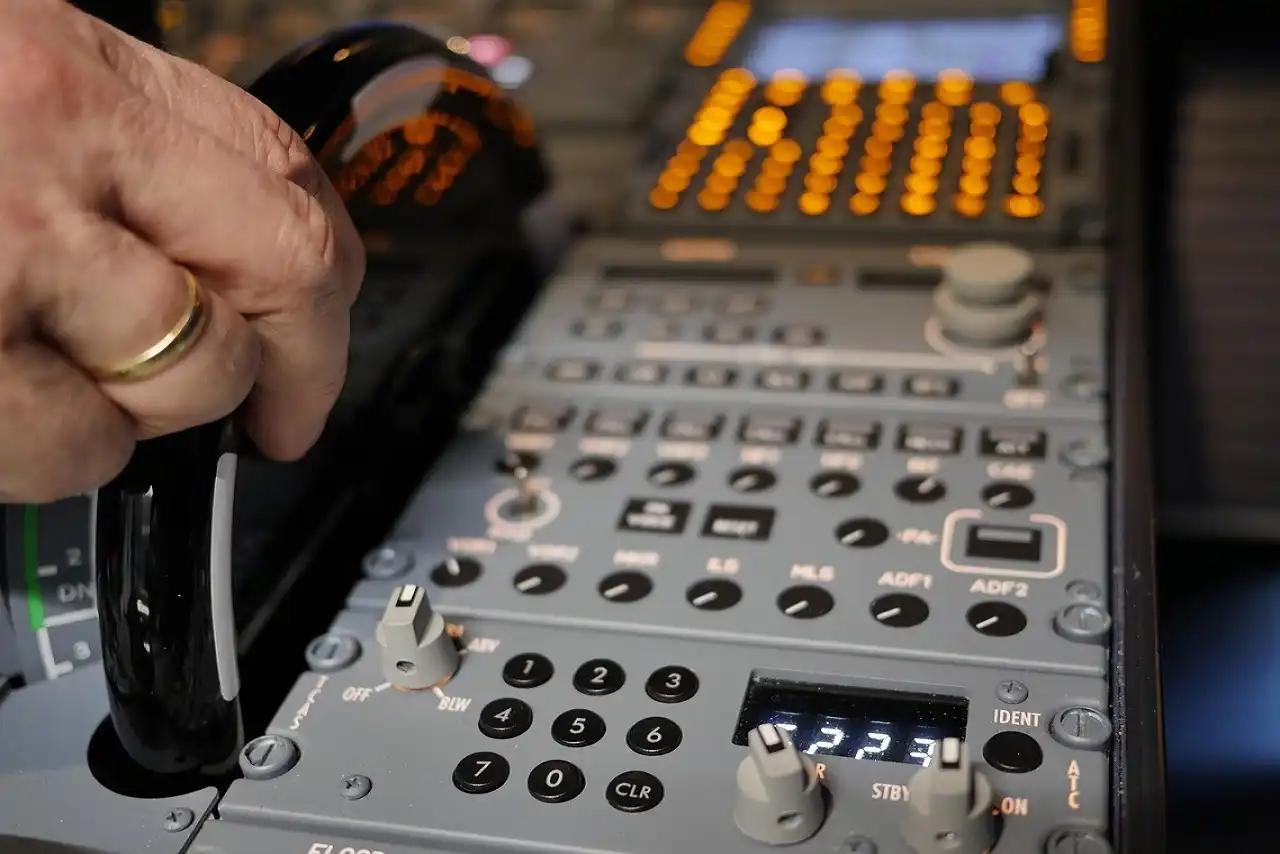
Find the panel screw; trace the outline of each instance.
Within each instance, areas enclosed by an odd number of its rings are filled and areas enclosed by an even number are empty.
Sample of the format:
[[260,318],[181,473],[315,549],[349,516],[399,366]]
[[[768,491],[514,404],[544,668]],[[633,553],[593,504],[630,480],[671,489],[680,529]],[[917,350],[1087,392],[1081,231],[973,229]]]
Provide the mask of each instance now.
[[1008,704],[1019,704],[1025,701],[1029,695],[1029,690],[1026,685],[1016,680],[1005,680],[999,684],[996,694],[998,699],[1002,702]]
[[1102,712],[1086,707],[1073,707],[1061,711],[1051,720],[1050,730],[1055,739],[1066,746],[1081,749],[1100,749],[1111,739],[1113,729],[1110,721]]
[[384,580],[396,578],[408,572],[414,565],[413,555],[407,551],[388,545],[376,549],[364,557],[362,568],[367,577],[378,580]]
[[1053,625],[1057,634],[1070,641],[1082,643],[1097,643],[1104,639],[1111,630],[1112,620],[1108,612],[1097,602],[1080,601],[1063,607],[1054,614]]
[[300,752],[296,743],[286,737],[275,735],[267,735],[255,739],[245,746],[239,757],[239,764],[242,772],[247,779],[258,781],[270,780],[281,776],[293,768],[300,757]]
[[355,637],[340,633],[326,633],[313,640],[305,649],[305,660],[311,671],[323,673],[340,670],[352,664],[360,656],[361,648],[359,642]]
[[840,854],[877,854],[877,846],[871,839],[860,836],[852,836],[843,841],[839,849]]
[[343,776],[341,786],[341,793],[344,798],[354,801],[364,798],[371,791],[372,785],[370,778],[363,775],[353,774]]
[[184,807],[180,807],[169,810],[166,814],[163,825],[166,832],[174,833],[184,831],[191,827],[195,820],[195,815],[193,811]]

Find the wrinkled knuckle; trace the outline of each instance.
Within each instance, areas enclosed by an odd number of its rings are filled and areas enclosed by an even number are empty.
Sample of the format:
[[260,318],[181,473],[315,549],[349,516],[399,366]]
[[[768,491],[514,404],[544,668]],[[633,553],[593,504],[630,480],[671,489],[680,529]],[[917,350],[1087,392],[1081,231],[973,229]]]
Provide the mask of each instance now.
[[319,168],[302,138],[282,119],[267,107],[260,109],[256,145],[259,161],[275,172],[289,179],[313,197],[319,192],[322,178]]
[[341,293],[341,282],[335,272],[338,265],[337,237],[335,225],[319,200],[295,187],[298,191],[293,193],[296,214],[291,242],[294,246],[294,269],[298,276],[293,285],[297,289],[299,298],[309,307],[325,306]]

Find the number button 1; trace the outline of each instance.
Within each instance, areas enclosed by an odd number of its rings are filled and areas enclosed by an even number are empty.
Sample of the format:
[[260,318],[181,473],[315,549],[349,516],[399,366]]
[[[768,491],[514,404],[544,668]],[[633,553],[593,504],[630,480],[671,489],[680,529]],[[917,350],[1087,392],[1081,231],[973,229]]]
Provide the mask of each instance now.
[[680,666],[666,666],[654,671],[646,681],[645,690],[651,699],[664,703],[679,703],[691,699],[699,690],[699,679],[690,669]]
[[651,717],[640,720],[627,732],[627,744],[636,753],[653,756],[666,754],[675,750],[682,741],[682,732],[679,726],[669,719],[661,717]]
[[561,803],[571,800],[579,795],[585,787],[585,776],[574,764],[564,760],[551,760],[535,766],[528,777],[528,787],[531,795],[538,800],[548,803]]
[[625,673],[619,664],[606,659],[594,659],[583,664],[576,672],[573,679],[574,688],[585,694],[600,696],[610,694],[619,690],[625,682]]
[[524,653],[511,658],[504,666],[502,674],[505,682],[512,687],[521,688],[532,688],[537,687],[549,681],[554,673],[554,667],[549,659],[542,655],[535,653]]
[[506,759],[498,754],[490,752],[477,752],[464,757],[456,766],[452,776],[455,786],[462,791],[471,794],[482,794],[492,792],[503,786],[509,776],[510,768]]
[[582,747],[594,744],[603,739],[606,729],[605,721],[595,712],[585,709],[574,709],[563,713],[554,720],[551,729],[552,737],[559,743],[568,747]]

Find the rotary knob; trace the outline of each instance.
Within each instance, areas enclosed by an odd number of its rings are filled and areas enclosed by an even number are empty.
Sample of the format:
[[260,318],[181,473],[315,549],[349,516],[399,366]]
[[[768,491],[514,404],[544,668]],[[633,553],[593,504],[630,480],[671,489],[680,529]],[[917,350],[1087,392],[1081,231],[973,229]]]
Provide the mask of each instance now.
[[943,266],[944,278],[934,295],[934,309],[945,333],[958,342],[986,347],[1008,346],[1026,339],[1042,306],[1041,297],[1030,289],[1030,279],[1034,266],[1030,253],[1013,246],[996,243],[977,243],[957,247],[949,253]]
[[919,854],[986,854],[996,841],[995,815],[993,809],[994,794],[990,782],[985,775],[973,767],[966,744],[955,738],[946,738],[937,746],[936,763],[917,772],[908,783],[910,794],[909,811],[902,830],[904,840]]
[[437,686],[447,681],[457,670],[460,660],[458,649],[449,633],[443,616],[435,612],[421,587],[409,584],[396,588],[376,629],[376,638],[382,650],[382,667],[385,678],[394,686],[407,690],[422,690]]
[[748,735],[748,756],[740,763],[736,777],[737,795],[734,808],[734,822],[743,834],[767,845],[788,845],[801,842],[811,837],[820,829],[826,818],[826,802],[815,764],[809,757],[797,750],[787,731],[770,723],[753,729]]

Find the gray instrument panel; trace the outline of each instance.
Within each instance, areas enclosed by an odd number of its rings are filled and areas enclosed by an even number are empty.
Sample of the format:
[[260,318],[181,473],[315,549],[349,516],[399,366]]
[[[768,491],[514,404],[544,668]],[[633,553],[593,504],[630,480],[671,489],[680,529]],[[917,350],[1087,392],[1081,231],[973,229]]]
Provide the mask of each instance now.
[[[654,170],[637,167],[627,118],[568,97],[543,112],[566,196],[603,208],[625,193],[619,236],[588,238],[565,260],[460,430],[365,571],[265,736],[245,748],[243,772],[211,813],[208,792],[163,802],[130,801],[103,791],[69,755],[47,769],[26,749],[0,756],[0,829],[12,787],[65,786],[95,820],[71,826],[28,807],[17,834],[106,851],[183,850],[200,854],[483,854],[574,851],[625,854],[789,850],[854,854],[1107,853],[1110,790],[1108,501],[1104,254],[1050,216],[1026,224],[1028,253],[990,246],[987,268],[1030,258],[1032,270],[975,284],[947,266],[967,240],[1017,239],[1018,231],[978,223],[935,230],[893,212],[894,224],[840,229],[789,213],[737,230],[745,212],[654,211],[648,199]],[[461,652],[457,673],[432,691],[399,691],[397,669],[446,659],[393,646],[384,618],[412,598],[414,625],[437,608]],[[642,41],[646,13],[655,60],[672,52],[674,19],[699,20],[683,4],[617,11],[571,16],[587,43],[610,44],[619,26]],[[1103,118],[1100,68],[1071,64],[1042,100],[1090,143]],[[92,667],[0,703],[0,734],[31,726],[33,711],[56,694],[105,715]],[[542,16],[513,3],[469,31],[546,40],[567,11]],[[817,800],[759,782],[772,731],[809,784],[821,780]],[[1085,210],[1098,190],[1095,144],[1083,178],[1066,176],[1050,135],[1045,187],[1070,185]],[[717,79],[701,68],[677,78],[667,113]],[[660,75],[649,66],[615,103],[636,111]],[[1041,12],[1064,5],[999,1],[971,13]],[[952,799],[944,771],[972,762],[976,772]],[[777,829],[744,831],[753,804]],[[943,294],[985,289],[986,297],[958,307]],[[553,93],[548,56],[535,95]],[[959,14],[933,3],[911,16]]]

